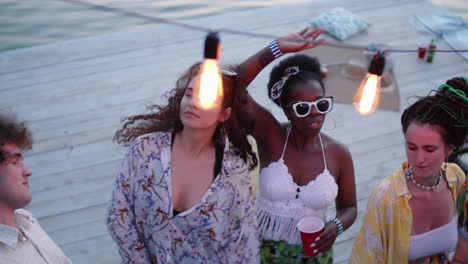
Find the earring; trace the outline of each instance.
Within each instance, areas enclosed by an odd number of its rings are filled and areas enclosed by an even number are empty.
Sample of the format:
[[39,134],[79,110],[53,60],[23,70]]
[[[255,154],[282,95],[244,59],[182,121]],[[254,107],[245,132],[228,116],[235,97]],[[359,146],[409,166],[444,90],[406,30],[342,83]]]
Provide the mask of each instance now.
[[327,115],[327,118],[324,120],[326,120],[325,122],[326,124],[330,123],[328,122],[326,121],[331,119],[331,121],[329,121],[334,123],[333,124],[330,128],[323,127],[324,130],[332,130],[336,128],[336,120],[332,117],[334,116],[331,116]]

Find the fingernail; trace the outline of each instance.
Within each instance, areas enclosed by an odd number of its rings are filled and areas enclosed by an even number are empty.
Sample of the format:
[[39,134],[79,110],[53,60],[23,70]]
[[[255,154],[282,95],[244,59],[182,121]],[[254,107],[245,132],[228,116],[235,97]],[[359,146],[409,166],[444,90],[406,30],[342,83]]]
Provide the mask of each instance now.
[[315,247],[316,245],[316,243],[313,243],[309,246],[311,247]]
[[318,250],[316,249],[314,250],[313,251],[314,254],[318,252]]
[[320,237],[318,237],[314,240],[317,241],[321,240],[320,239]]

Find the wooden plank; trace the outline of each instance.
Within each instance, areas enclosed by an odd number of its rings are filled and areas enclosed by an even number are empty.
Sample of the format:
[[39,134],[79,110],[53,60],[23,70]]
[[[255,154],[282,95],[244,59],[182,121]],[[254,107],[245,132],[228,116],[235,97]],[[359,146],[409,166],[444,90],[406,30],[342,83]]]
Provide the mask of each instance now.
[[[201,58],[201,46],[205,33],[161,25],[154,25],[124,32],[120,32],[9,52],[0,53],[0,109],[15,111],[20,118],[28,121],[36,139],[34,149],[27,154],[26,162],[33,170],[31,189],[34,199],[28,208],[38,217],[42,225],[76,263],[116,263],[120,259],[105,226],[105,216],[114,181],[124,149],[110,141],[121,117],[143,112],[145,105],[161,102],[161,94],[173,87],[176,78],[187,66]],[[269,7],[189,20],[189,23],[216,28],[238,29],[281,36],[288,32],[296,31],[322,12],[335,6],[341,6],[372,22],[368,31],[350,38],[347,43],[366,45],[376,41],[393,47],[414,49],[419,42],[428,41],[429,36],[419,33],[409,20],[416,14],[428,13],[437,8],[422,0],[386,0],[382,1],[364,0],[333,0],[326,3],[320,1],[299,5]],[[404,141],[400,126],[400,112],[377,110],[372,116],[359,116],[350,105],[336,104],[333,112],[329,115],[323,132],[348,145],[354,159],[358,202],[358,217],[354,225],[338,238],[334,251],[335,263],[347,263],[354,238],[361,225],[368,197],[378,183],[393,172],[405,158]],[[430,87],[436,87],[447,79],[468,72],[468,64],[456,54],[437,54],[432,65],[417,59],[415,54],[391,53],[400,91],[402,108],[408,105],[407,97],[417,94],[424,95]],[[223,52],[222,63],[237,63],[267,44],[269,40],[232,35],[222,33]],[[286,121],[283,112],[268,99],[266,92],[269,71],[276,62],[263,70],[249,88],[250,93],[280,120]],[[329,216],[333,215],[335,207],[326,211]],[[447,48],[442,41],[437,48]]]
[[[81,60],[127,52],[155,46],[171,45],[182,41],[193,40],[194,35],[198,36],[197,40],[201,39],[204,35],[175,27],[156,25],[157,26],[137,28],[131,31],[120,32],[58,43],[8,52],[0,55],[0,73],[6,73],[17,72],[21,70],[34,69],[44,66],[48,66],[68,61]],[[215,17],[209,17],[188,21],[190,23],[216,28],[221,24],[226,28],[233,28],[244,30],[251,28],[267,28],[273,25],[286,23],[290,20],[297,21],[317,14],[329,8],[321,3],[302,4],[303,8],[292,6],[271,7],[267,10],[259,9],[233,13]],[[366,14],[393,7],[397,7],[407,3],[400,1],[335,1],[336,3],[354,12]],[[257,16],[261,12],[268,12],[273,16]],[[255,24],[245,18],[250,16],[255,17]],[[281,15],[282,20],[271,20],[276,15]],[[297,14],[294,16],[285,16],[289,10],[294,11],[288,14]],[[134,38],[135,34],[140,37]],[[317,9],[312,7],[322,7]],[[96,47],[96,43],[101,44]],[[176,34],[177,38],[172,37]]]
[[72,259],[73,263],[94,263],[95,261],[99,261],[99,264],[111,264],[120,263],[120,257],[117,251],[116,245],[109,235],[99,235],[89,239],[74,242],[69,244],[64,244],[61,249]]
[[[106,216],[108,206],[108,202],[104,204],[102,204],[81,209],[77,210],[72,210],[65,214],[58,214],[56,215],[38,218],[39,221],[46,231],[55,240],[56,238],[53,232],[66,231],[73,230],[75,226],[79,225],[85,221],[91,222],[102,219]],[[102,220],[104,222],[106,221]]]
[[122,150],[109,140],[104,140],[76,146],[72,146],[62,149],[45,153],[39,153],[27,156],[26,158],[26,162],[33,170],[36,177],[41,177],[44,175],[66,171],[98,164],[104,162],[121,158]]
[[80,192],[81,193],[67,195],[59,200],[47,201],[45,202],[41,201],[32,203],[27,207],[38,217],[44,217],[51,216],[59,214],[67,213],[71,210],[76,210],[98,205],[101,205],[108,202],[111,196],[112,191],[111,186],[113,185],[108,185],[110,186],[105,186]]

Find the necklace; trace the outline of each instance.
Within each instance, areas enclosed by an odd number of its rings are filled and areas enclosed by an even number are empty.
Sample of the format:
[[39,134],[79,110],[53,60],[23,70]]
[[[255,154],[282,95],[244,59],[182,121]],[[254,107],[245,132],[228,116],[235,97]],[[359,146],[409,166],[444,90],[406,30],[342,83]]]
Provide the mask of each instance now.
[[439,176],[435,185],[429,186],[423,185],[417,182],[414,177],[412,168],[409,164],[407,170],[406,175],[406,179],[408,180],[412,180],[413,183],[418,187],[424,190],[428,191],[432,191],[436,189],[439,185],[442,177],[445,177],[445,170],[441,170]]

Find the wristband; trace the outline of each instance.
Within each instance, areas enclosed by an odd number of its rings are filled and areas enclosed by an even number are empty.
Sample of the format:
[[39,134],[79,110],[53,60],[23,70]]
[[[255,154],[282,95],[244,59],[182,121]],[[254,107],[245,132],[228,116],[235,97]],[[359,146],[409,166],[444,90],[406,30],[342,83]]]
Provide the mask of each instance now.
[[279,48],[278,43],[276,40],[274,40],[270,42],[269,45],[268,45],[271,52],[275,59],[276,59],[282,56],[283,54]]
[[336,235],[341,235],[339,234],[343,233],[344,230],[343,225],[340,219],[339,218],[335,218],[330,221],[336,224],[338,229],[338,234]]

